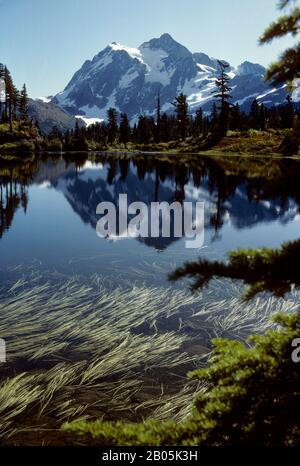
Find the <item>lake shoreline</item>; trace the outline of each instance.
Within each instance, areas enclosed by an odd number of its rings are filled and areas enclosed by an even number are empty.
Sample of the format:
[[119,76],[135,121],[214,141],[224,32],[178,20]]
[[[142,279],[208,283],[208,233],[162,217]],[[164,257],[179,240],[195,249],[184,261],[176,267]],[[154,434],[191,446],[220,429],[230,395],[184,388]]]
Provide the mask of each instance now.
[[[265,131],[249,130],[244,132],[238,131],[229,131],[225,137],[217,141],[211,141],[209,137],[190,138],[180,141],[172,141],[164,143],[137,144],[133,143],[98,146],[90,142],[86,150],[76,150],[60,148],[41,148],[41,139],[30,139],[26,141],[26,146],[19,141],[9,143],[0,145],[0,157],[3,158],[12,156],[21,152],[27,152],[37,154],[43,154],[47,153],[54,154],[90,152],[91,153],[122,153],[168,155],[203,155],[207,156],[226,155],[231,156],[236,155],[254,157],[252,156],[271,157],[287,157],[282,153],[281,146],[283,140],[288,133],[288,130],[271,130]],[[288,154],[289,157],[299,157],[299,151],[298,154]]]

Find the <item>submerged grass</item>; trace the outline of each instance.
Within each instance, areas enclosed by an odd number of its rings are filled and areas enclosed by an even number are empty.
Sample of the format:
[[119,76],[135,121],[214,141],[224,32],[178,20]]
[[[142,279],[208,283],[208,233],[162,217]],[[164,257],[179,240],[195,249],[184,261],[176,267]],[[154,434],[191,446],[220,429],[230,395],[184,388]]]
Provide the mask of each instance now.
[[7,363],[0,366],[0,436],[3,443],[22,443],[22,434],[29,430],[58,429],[62,423],[76,419],[120,419],[134,421],[150,418],[183,420],[190,413],[193,396],[196,392],[205,390],[205,386],[185,380],[186,371],[205,364],[207,354],[210,350],[210,338],[217,336],[229,336],[245,340],[250,333],[261,333],[270,325],[269,318],[272,313],[279,310],[289,312],[296,309],[297,300],[295,295],[280,301],[270,298],[262,298],[246,303],[239,301],[240,286],[228,281],[226,288],[217,280],[206,290],[193,297],[185,290],[166,287],[129,286],[121,283],[116,287],[96,274],[87,281],[80,277],[67,278],[58,274],[35,273],[23,275],[18,270],[20,277],[4,285],[0,291],[0,336],[6,340],[7,350]]

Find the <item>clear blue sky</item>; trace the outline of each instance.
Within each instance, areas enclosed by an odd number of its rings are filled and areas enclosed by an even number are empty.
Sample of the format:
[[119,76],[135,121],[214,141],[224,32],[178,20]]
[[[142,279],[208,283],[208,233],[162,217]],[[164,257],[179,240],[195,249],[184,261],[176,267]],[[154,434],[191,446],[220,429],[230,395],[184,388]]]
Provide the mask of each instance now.
[[261,47],[257,42],[259,36],[268,24],[278,16],[277,0],[0,0],[0,62],[4,62],[10,68],[18,88],[26,81],[29,93],[32,97],[45,96],[61,91],[75,72],[86,59],[90,59],[110,42],[114,41],[131,46],[137,46],[153,37],[158,37],[165,32],[170,33],[174,39],[186,46],[193,52],[205,52],[212,56],[228,60],[234,66],[246,59],[266,65],[273,61],[286,46],[294,42],[289,38]]

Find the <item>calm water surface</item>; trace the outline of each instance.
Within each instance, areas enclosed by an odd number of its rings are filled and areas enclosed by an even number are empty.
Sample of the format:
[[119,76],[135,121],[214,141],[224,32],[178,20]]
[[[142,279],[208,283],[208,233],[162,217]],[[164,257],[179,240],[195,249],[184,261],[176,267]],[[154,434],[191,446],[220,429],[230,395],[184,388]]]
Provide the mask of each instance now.
[[[36,406],[43,404],[42,399],[25,406],[23,418],[16,411],[13,425],[9,419],[6,430],[40,424],[59,429],[62,422],[78,418],[78,412],[92,418],[140,420],[148,416],[182,419],[187,415],[196,387],[186,379],[187,372],[202,364],[211,348],[211,339],[216,336],[245,339],[251,333],[263,332],[268,326],[271,312],[293,309],[299,296],[281,303],[277,299],[261,297],[246,304],[240,300],[241,284],[215,279],[202,293],[191,295],[186,281],[170,283],[167,275],[184,262],[203,257],[210,259],[225,259],[228,251],[241,247],[278,247],[282,242],[300,238],[300,163],[287,159],[244,159],[240,157],[217,159],[184,157],[180,159],[164,156],[164,160],[148,154],[138,156],[97,154],[70,155],[40,158],[26,157],[21,162],[0,160],[0,337],[5,339],[7,350],[7,363],[1,364],[0,384],[17,374],[30,378],[26,389],[29,394],[35,383],[51,392],[51,403],[46,405],[41,418]],[[205,243],[201,249],[185,249],[185,238],[142,238],[113,241],[97,237],[96,231],[96,205],[102,201],[117,202],[120,193],[127,193],[129,202],[142,201],[149,205],[153,201],[203,201],[205,205]],[[10,399],[22,401],[23,391],[16,386]],[[59,382],[53,395],[52,378]],[[72,400],[67,410],[62,400]]]
[[[279,246],[282,242],[298,238],[300,231],[299,201],[300,197],[300,166],[298,162],[287,161],[258,161],[258,176],[253,169],[248,173],[240,169],[242,162],[232,159],[229,167],[217,160],[202,159],[199,164],[160,162],[158,158],[148,156],[134,160],[112,156],[97,156],[97,160],[89,160],[86,154],[71,159],[60,157],[14,164],[0,161],[1,208],[0,227],[0,249],[2,280],[5,280],[6,271],[20,265],[25,267],[36,263],[41,269],[55,270],[69,274],[89,275],[96,272],[108,277],[117,283],[122,279],[142,282],[148,285],[158,284],[170,286],[166,275],[180,264],[198,257],[225,258],[228,251],[240,247]],[[113,201],[116,205],[119,193],[127,193],[129,202],[142,201],[148,204],[153,201],[203,201],[205,205],[205,245],[200,249],[185,249],[185,238],[126,239],[115,241],[99,238],[96,234],[96,205],[102,201]]]

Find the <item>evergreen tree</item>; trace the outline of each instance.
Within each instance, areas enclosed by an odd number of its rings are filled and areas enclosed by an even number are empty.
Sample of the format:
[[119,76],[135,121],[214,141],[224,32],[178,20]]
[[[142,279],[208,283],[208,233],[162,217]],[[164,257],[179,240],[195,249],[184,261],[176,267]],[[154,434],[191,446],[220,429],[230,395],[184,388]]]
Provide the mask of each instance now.
[[232,107],[230,115],[230,122],[229,126],[231,130],[241,130],[242,128],[242,116],[239,104],[238,103]]
[[203,113],[202,108],[201,108],[196,111],[196,113],[194,123],[195,132],[195,136],[200,136],[203,132]]
[[19,102],[19,111],[21,119],[21,120],[26,121],[28,121],[28,97],[27,92],[26,85],[24,84],[20,93]]
[[51,132],[49,133],[48,137],[50,140],[59,139],[59,140],[62,139],[62,133],[59,128],[55,125],[52,128]]
[[6,92],[5,101],[5,114],[6,120],[8,120],[10,124],[10,129],[12,132],[12,126],[13,108],[13,104],[15,97],[15,89],[11,75],[7,67],[5,67],[4,70],[5,92]]
[[169,119],[166,113],[163,113],[161,117],[160,127],[161,131],[161,141],[166,142],[170,140],[171,139],[170,135],[169,120]]
[[267,113],[266,107],[262,104],[260,105],[259,116],[259,129],[264,130],[266,129],[267,119],[266,117]]
[[286,101],[287,99],[287,104],[283,106],[282,111],[282,128],[291,128],[293,127],[295,114],[292,99],[290,95],[288,95]]
[[64,149],[67,150],[71,150],[73,147],[73,136],[70,130],[67,130],[65,134],[64,141]]
[[178,131],[180,138],[184,140],[186,138],[187,134],[189,120],[188,117],[188,111],[187,96],[182,93],[180,95],[175,98],[175,102],[172,104],[174,105],[177,119]]
[[108,128],[108,143],[114,143],[116,139],[118,131],[117,114],[117,112],[115,108],[109,108],[107,112]]
[[137,131],[137,124],[135,123],[132,129],[132,140],[133,142],[137,142],[138,138]]
[[40,126],[38,120],[35,120],[34,125],[39,135],[40,134],[41,134]]
[[[291,82],[295,79],[300,77],[300,42],[294,46],[288,49],[283,53],[278,61],[272,65],[270,67],[267,72],[266,78],[276,84],[282,84],[287,82]],[[294,6],[289,14],[279,17],[279,19],[271,24],[260,38],[260,43],[263,44],[271,42],[275,38],[280,38],[289,34],[295,36],[299,33],[300,27],[300,10],[299,6]],[[279,7],[282,10],[293,3],[293,0],[280,0]]]
[[12,117],[13,119],[17,119],[19,106],[20,97],[20,93],[18,89],[14,86],[13,85],[12,102]]
[[119,142],[125,144],[125,145],[129,142],[130,138],[130,135],[131,131],[128,118],[126,113],[121,113],[121,117],[119,133]]
[[137,130],[137,142],[141,144],[149,144],[153,136],[154,132],[154,120],[145,116],[140,116],[138,121]]
[[203,136],[206,137],[208,135],[209,131],[209,124],[210,124],[208,116],[207,118],[206,116],[203,120]]
[[155,138],[155,142],[158,143],[160,142],[161,134],[161,111],[160,98],[160,94],[158,94],[156,112],[156,123]]
[[74,138],[77,139],[80,137],[80,131],[79,122],[77,118],[75,124]]
[[229,111],[230,105],[229,101],[232,97],[230,93],[232,89],[229,86],[230,78],[226,72],[226,70],[230,65],[226,63],[218,60],[220,71],[220,76],[216,79],[215,83],[218,89],[218,93],[213,96],[220,101],[220,106],[219,108],[220,112],[219,116],[220,126],[220,130],[223,136],[226,132],[228,127],[229,115]]
[[1,63],[0,64],[0,79],[4,79],[5,69],[4,65]]
[[178,132],[178,122],[177,117],[173,115],[169,115],[166,120],[167,128],[167,140],[169,141],[173,140],[177,140],[180,136]]
[[268,110],[268,124],[269,128],[278,129],[282,127],[281,114],[280,116],[279,108],[275,106],[269,109]]
[[185,263],[183,267],[176,269],[170,276],[171,280],[176,280],[186,277],[194,277],[194,282],[192,288],[196,290],[205,286],[215,277],[221,277],[241,280],[249,286],[244,297],[248,298],[252,298],[258,293],[265,291],[271,292],[280,297],[291,291],[292,287],[300,288],[299,262],[300,260],[300,240],[284,243],[280,249],[265,248],[255,249],[239,249],[229,253],[229,260],[225,262],[219,261],[210,261],[202,258],[198,261]]
[[[276,84],[288,83],[291,88],[295,79],[300,79],[300,44],[299,42],[293,47],[289,48],[282,54],[277,62],[270,66],[267,72],[266,78]],[[266,30],[260,39],[260,43],[262,44],[271,42],[274,38],[280,38],[290,34],[295,36],[299,33],[300,27],[300,7],[295,5],[295,0],[280,0],[279,7],[282,10],[291,5],[292,8],[289,14],[281,16],[277,21],[272,23]],[[298,118],[293,131],[286,135],[280,147],[281,151],[286,155],[293,155],[298,153],[300,142],[300,122]]]
[[254,99],[251,105],[250,112],[249,117],[250,115],[250,122],[251,128],[259,130],[260,128],[260,107],[256,99]]
[[4,70],[4,66],[1,62],[0,64],[0,82],[1,86],[0,93],[1,91],[0,100],[0,121],[2,121],[4,120],[3,116],[4,118],[3,111],[4,113],[3,107],[4,109],[5,95],[5,89]]

